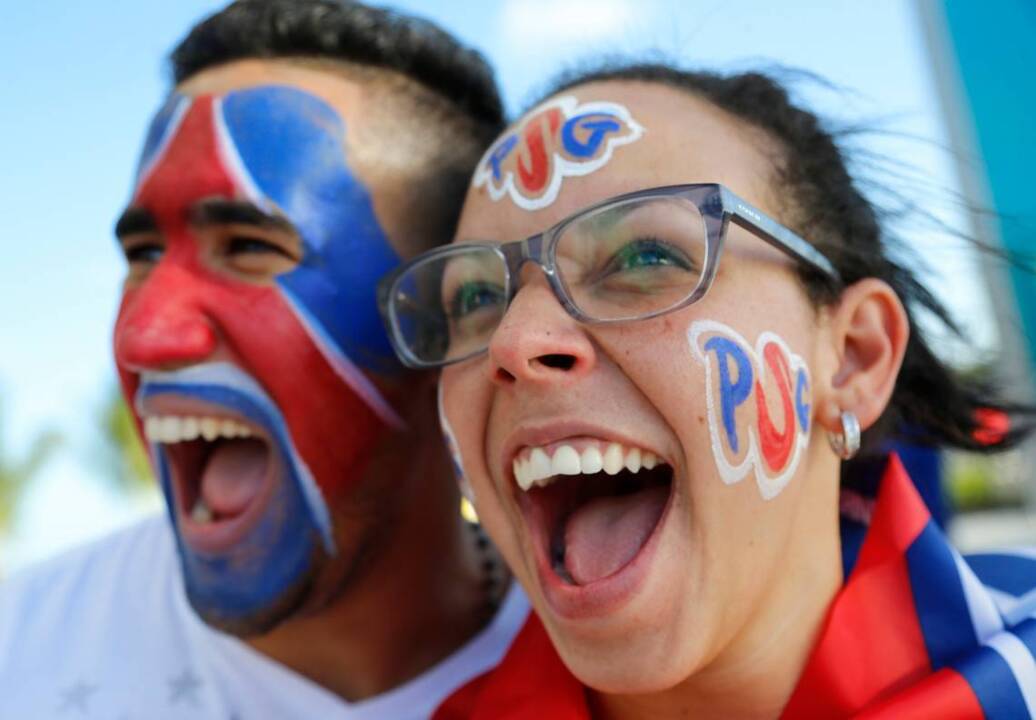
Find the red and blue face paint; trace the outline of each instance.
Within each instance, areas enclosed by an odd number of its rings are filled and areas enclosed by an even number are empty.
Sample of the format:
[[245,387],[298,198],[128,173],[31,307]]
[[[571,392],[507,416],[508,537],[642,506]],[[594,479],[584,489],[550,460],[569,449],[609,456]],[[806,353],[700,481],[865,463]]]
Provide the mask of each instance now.
[[616,147],[636,141],[645,130],[635,121],[626,107],[612,102],[589,102],[581,105],[575,97],[564,96],[549,101],[533,110],[517,128],[498,139],[481,160],[473,178],[473,186],[487,188],[491,198],[496,202],[508,194],[515,204],[527,210],[535,210],[549,206],[558,197],[564,177],[586,175],[606,165]]
[[[219,97],[173,97],[155,118],[144,147],[132,207],[150,217],[163,241],[162,255],[143,280],[126,288],[115,330],[115,354],[126,395],[133,400],[139,418],[157,427],[152,450],[177,533],[192,603],[204,614],[234,623],[263,612],[301,586],[315,556],[335,553],[333,509],[362,473],[380,436],[401,421],[366,373],[391,372],[397,367],[376,310],[376,281],[399,262],[375,215],[370,193],[347,165],[344,120],[325,101],[295,88],[270,86],[241,90]],[[191,216],[198,203],[215,199],[251,204],[263,214],[286,219],[300,236],[302,262],[270,283],[259,284],[231,276],[212,265]],[[232,430],[198,438],[197,422],[229,422]],[[194,512],[200,499],[211,516]]]
[[706,367],[706,396],[711,443],[721,478],[728,484],[739,482],[752,470],[763,499],[773,498],[783,489],[794,474],[803,451],[808,443],[811,414],[811,388],[808,370],[801,357],[795,355],[776,334],[765,332],[760,335],[754,348],[738,333],[724,324],[712,321],[696,321],[688,330],[688,338],[692,351]]

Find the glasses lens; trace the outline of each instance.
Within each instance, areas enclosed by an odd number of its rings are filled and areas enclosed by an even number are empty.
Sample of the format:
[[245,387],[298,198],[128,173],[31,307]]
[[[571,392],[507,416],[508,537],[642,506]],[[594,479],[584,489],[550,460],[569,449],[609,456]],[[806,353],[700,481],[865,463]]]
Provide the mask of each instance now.
[[488,346],[489,339],[505,312],[507,299],[506,268],[503,258],[492,248],[456,246],[447,254],[435,256],[414,265],[397,280],[390,301],[392,319],[400,338],[414,357],[424,363],[438,364],[460,359],[481,351]]
[[628,200],[603,207],[578,219],[563,229],[556,246],[556,261],[560,278],[576,306],[586,315],[597,320],[633,319],[671,308],[686,300],[699,285],[706,265],[708,245],[704,220],[695,205],[681,198],[667,197]]

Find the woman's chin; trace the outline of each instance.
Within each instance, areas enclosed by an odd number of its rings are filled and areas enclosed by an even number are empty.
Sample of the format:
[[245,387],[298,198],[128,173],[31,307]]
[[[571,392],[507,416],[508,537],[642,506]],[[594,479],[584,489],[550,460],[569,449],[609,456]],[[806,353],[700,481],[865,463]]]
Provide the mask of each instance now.
[[611,694],[635,694],[660,692],[679,684],[699,669],[706,660],[709,641],[702,632],[716,625],[707,617],[708,600],[694,590],[703,586],[687,568],[698,564],[689,550],[678,552],[663,542],[652,562],[652,570],[627,601],[605,614],[592,617],[567,617],[552,611],[550,601],[538,610],[558,652],[568,668],[582,683],[599,692]]
[[633,695],[659,693],[679,685],[699,669],[702,655],[692,647],[675,648],[671,635],[665,630],[641,629],[636,636],[626,635],[620,640],[613,639],[596,642],[581,642],[571,636],[554,642],[564,663],[581,683],[599,693],[611,695]]

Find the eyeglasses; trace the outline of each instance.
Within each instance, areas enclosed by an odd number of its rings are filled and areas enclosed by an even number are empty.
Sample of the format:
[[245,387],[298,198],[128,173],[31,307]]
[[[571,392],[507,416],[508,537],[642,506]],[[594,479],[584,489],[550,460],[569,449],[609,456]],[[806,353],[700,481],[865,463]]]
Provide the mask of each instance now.
[[560,303],[573,318],[588,324],[620,323],[651,318],[688,306],[704,296],[715,276],[728,225],[735,223],[840,285],[841,277],[830,261],[809,243],[720,184],[687,184],[647,189],[615,197],[582,210],[541,233],[519,241],[500,244],[466,243],[432,249],[397,268],[379,283],[379,305],[396,352],[406,365],[418,368],[439,367],[462,361],[485,351],[518,289],[521,266],[532,261],[541,268]]

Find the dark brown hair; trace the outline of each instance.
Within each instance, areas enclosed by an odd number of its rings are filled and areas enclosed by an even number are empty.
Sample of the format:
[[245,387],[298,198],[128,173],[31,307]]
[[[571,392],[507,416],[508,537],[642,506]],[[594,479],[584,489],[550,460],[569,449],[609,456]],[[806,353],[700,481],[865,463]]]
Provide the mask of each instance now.
[[[895,240],[884,231],[878,213],[849,173],[846,157],[832,133],[826,130],[817,115],[794,104],[782,84],[764,73],[750,72],[729,75],[680,69],[666,64],[609,62],[601,68],[565,73],[551,85],[547,97],[579,85],[601,81],[641,81],[668,86],[703,98],[742,121],[767,133],[781,147],[781,156],[775,159],[776,178],[795,200],[784,212],[783,222],[809,240],[831,260],[847,286],[866,277],[880,278],[892,287],[905,305],[912,329],[902,366],[889,406],[877,423],[864,433],[864,448],[877,448],[889,440],[902,439],[915,444],[940,445],[985,452],[1015,446],[1029,431],[1031,407],[1003,400],[990,380],[957,372],[935,354],[915,320],[918,310],[928,312],[958,337],[962,333],[946,308],[919,280],[914,271],[892,258],[888,248]],[[810,298],[818,305],[836,301],[844,286],[802,265],[798,272]],[[1015,417],[1010,430],[992,438],[980,432],[986,410],[1001,411]]]

